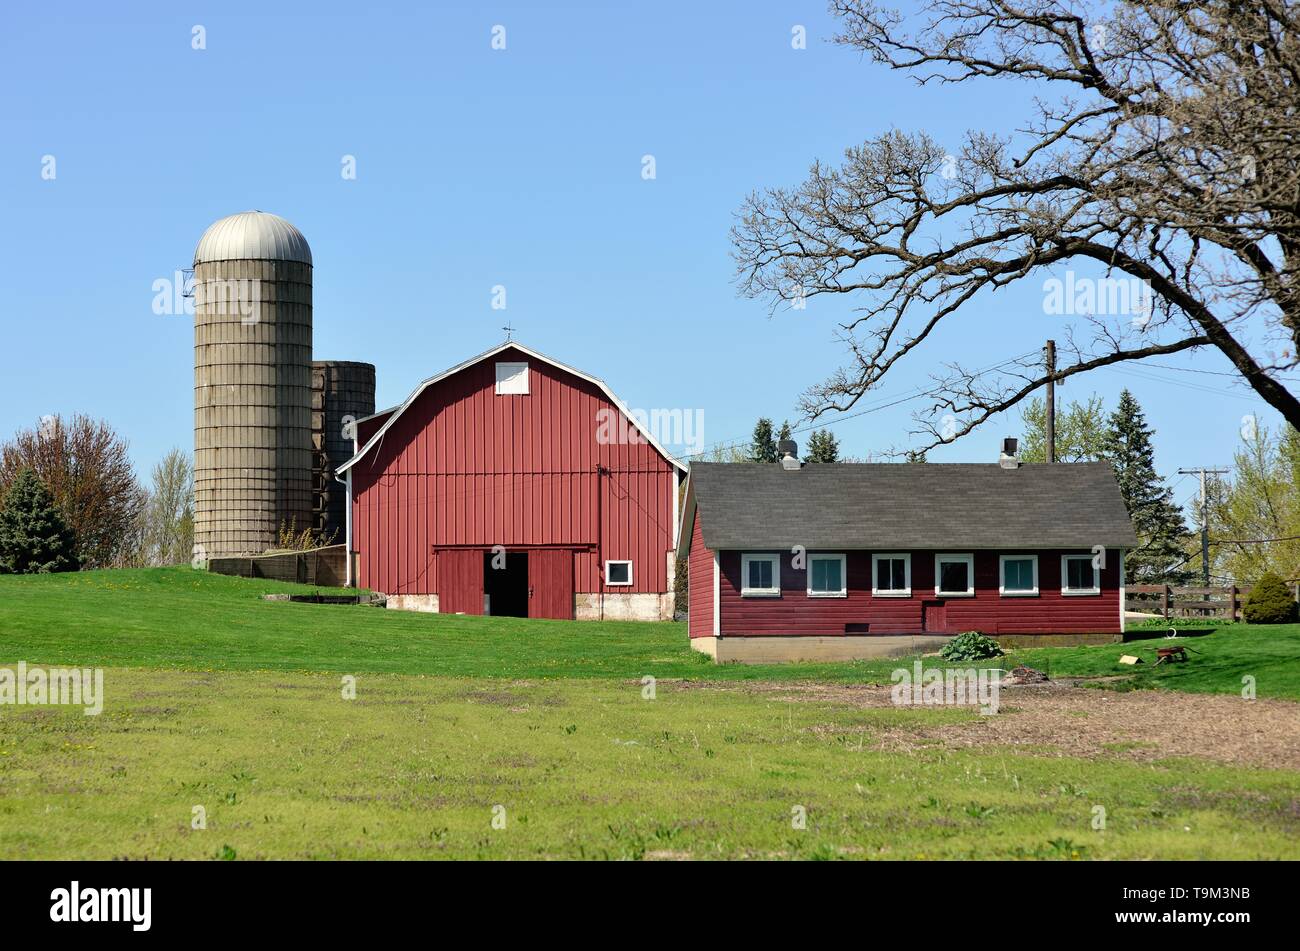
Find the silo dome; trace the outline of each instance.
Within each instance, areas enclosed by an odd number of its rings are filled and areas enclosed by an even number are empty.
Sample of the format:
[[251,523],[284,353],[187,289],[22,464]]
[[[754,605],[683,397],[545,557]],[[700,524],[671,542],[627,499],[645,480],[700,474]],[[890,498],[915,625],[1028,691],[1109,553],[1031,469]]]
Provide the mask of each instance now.
[[282,217],[269,213],[254,210],[235,214],[216,221],[205,231],[196,248],[194,263],[233,260],[281,260],[312,264],[311,250],[306,239],[295,226]]

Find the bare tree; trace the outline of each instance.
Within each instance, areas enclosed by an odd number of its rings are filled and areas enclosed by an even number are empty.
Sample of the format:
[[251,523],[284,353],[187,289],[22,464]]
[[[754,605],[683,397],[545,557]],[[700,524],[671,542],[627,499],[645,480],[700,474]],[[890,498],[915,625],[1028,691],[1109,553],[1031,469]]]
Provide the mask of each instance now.
[[31,468],[50,491],[76,541],[78,557],[83,567],[102,567],[114,565],[133,547],[144,497],[128,455],[127,445],[106,423],[77,414],[67,423],[59,416],[45,416],[36,429],[21,431],[0,449],[0,492],[6,491],[24,468]]
[[190,453],[174,447],[152,470],[152,485],[144,515],[145,527],[143,537],[147,563],[158,565],[174,565],[190,561],[194,534],[194,472]]
[[[851,294],[861,305],[841,330],[851,362],[806,392],[800,407],[810,418],[851,407],[900,360],[929,340],[943,321],[979,293],[1050,275],[1066,262],[1084,262],[1106,278],[1088,285],[1094,300],[1067,331],[1057,380],[1109,365],[1209,346],[1221,351],[1249,387],[1294,426],[1300,426],[1300,402],[1277,375],[1296,365],[1300,333],[1300,13],[1292,3],[1161,0],[1088,5],[1054,0],[928,0],[907,17],[864,0],[832,0],[844,29],[836,40],[928,85],[1013,79],[1031,83],[1042,96],[1023,127],[1002,135],[969,132],[957,154],[949,154],[927,135],[893,132],[849,149],[838,169],[814,164],[802,186],[752,194],[738,214],[733,240],[741,293],[779,305],[823,294]],[[1036,392],[1049,378],[1035,355],[1026,355],[992,378],[952,362],[934,378],[933,403],[916,417],[927,448],[951,441]],[[1150,303],[1119,320],[1094,298],[1126,291],[1131,282]]]

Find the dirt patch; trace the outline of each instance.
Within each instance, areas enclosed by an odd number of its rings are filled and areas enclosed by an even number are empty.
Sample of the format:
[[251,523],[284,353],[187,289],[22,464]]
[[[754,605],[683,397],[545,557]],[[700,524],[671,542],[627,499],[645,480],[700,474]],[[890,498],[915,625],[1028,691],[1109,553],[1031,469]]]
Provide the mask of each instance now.
[[[871,731],[876,748],[898,750],[943,747],[958,749],[992,746],[1023,746],[1038,754],[1064,756],[1104,756],[1149,761],[1185,756],[1247,766],[1300,769],[1300,704],[1281,700],[1244,700],[1233,696],[1151,691],[1116,692],[1052,685],[1003,688],[998,715],[974,717],[958,723],[891,726]],[[765,682],[751,682],[737,685],[681,682],[675,689],[735,689],[792,701],[839,703],[858,708],[900,709],[893,704],[888,686]]]
[[515,708],[525,703],[526,698],[516,694],[501,691],[481,690],[471,690],[461,694],[461,698],[471,702],[495,706],[501,706]]

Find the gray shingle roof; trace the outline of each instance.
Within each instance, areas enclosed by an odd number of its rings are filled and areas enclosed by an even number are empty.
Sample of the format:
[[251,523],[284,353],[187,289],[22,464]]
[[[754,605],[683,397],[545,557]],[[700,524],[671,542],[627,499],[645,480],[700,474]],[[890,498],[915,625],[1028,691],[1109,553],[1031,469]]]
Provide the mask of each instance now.
[[701,514],[704,543],[711,549],[784,549],[799,544],[811,549],[966,549],[1136,547],[1137,539],[1109,463],[1023,464],[1017,469],[1003,469],[997,464],[808,464],[793,472],[777,464],[694,463],[689,471],[696,505]]

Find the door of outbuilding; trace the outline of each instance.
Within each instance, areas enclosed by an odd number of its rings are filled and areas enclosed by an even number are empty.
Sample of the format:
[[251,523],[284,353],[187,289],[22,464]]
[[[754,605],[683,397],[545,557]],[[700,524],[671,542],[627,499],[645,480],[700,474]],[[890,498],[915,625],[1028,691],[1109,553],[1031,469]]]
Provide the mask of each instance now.
[[947,633],[948,629],[946,617],[946,606],[944,601],[924,601],[923,608],[922,628],[924,632]]

